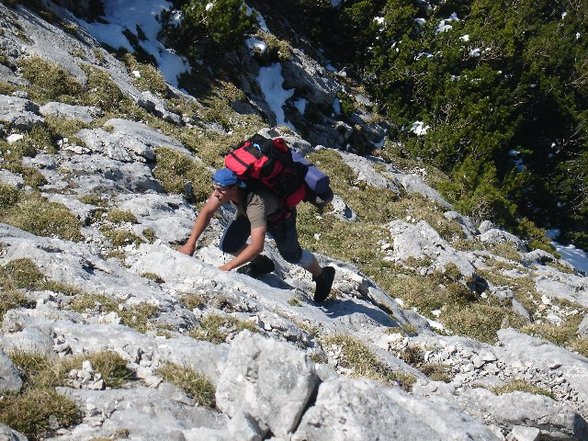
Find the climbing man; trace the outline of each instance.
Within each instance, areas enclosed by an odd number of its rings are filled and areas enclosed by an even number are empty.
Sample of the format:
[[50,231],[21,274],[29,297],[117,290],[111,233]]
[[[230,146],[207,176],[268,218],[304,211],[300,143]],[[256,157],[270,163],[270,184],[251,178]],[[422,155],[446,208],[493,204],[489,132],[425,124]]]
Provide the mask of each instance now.
[[296,222],[296,209],[292,208],[285,212],[283,201],[268,190],[261,188],[250,191],[235,173],[227,168],[216,170],[213,176],[213,189],[211,195],[199,213],[186,243],[177,250],[191,256],[196,248],[197,241],[209,224],[214,213],[224,204],[229,202],[234,205],[236,212],[235,216],[225,231],[220,244],[221,250],[234,256],[231,260],[218,268],[224,271],[237,270],[237,272],[256,277],[272,272],[275,267],[272,260],[261,254],[264,248],[266,234],[269,232],[274,239],[280,253],[287,262],[297,264],[309,271],[316,285],[314,297],[314,302],[324,302],[330,293],[335,273],[334,268],[329,266],[321,267],[314,255],[300,246],[297,235]]

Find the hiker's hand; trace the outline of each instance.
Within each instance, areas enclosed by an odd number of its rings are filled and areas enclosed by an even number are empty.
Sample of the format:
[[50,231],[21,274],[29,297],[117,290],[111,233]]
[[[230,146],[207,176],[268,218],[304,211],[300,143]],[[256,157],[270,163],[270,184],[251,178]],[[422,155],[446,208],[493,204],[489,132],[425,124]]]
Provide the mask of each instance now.
[[229,272],[232,268],[233,267],[230,267],[229,263],[227,263],[223,265],[218,267],[221,271]]
[[182,253],[188,255],[192,255],[195,251],[195,244],[191,244],[187,243],[182,246],[180,246],[177,250]]

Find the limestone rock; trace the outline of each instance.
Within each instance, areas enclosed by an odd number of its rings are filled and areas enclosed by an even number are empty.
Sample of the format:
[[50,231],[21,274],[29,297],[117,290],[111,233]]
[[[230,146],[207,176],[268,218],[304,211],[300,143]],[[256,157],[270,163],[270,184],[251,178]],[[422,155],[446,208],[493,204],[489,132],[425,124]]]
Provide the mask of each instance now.
[[22,131],[27,131],[36,125],[42,124],[45,120],[38,114],[39,110],[38,106],[31,101],[27,99],[4,95],[0,95],[0,122],[6,122],[11,128]]
[[103,112],[98,107],[92,106],[82,106],[72,105],[56,102],[49,102],[40,107],[40,113],[45,116],[50,115],[60,118],[67,119],[74,119],[82,121],[86,123],[90,123],[102,115]]
[[278,436],[285,436],[296,428],[318,382],[318,377],[314,370],[313,366],[304,353],[284,343],[278,343],[254,334],[244,331],[233,341],[226,364],[219,381],[216,394],[218,408],[232,418],[241,418],[245,415],[254,420],[264,434],[270,431]]
[[389,389],[376,382],[341,378],[327,381],[320,385],[316,402],[305,414],[291,441],[355,441],[379,439],[418,440],[477,440],[498,441],[497,437],[488,429],[473,420],[446,406],[434,406],[396,389]]
[[17,370],[11,360],[1,348],[0,351],[0,391],[19,392],[22,386],[22,380],[19,375]]

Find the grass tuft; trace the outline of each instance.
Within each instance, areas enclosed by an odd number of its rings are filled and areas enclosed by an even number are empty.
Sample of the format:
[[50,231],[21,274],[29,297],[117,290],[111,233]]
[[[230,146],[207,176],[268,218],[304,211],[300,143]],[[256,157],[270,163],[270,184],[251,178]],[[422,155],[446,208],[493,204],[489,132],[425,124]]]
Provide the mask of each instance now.
[[200,340],[205,340],[217,344],[224,343],[229,336],[233,334],[236,334],[244,330],[248,330],[252,332],[258,332],[254,324],[250,322],[238,319],[233,317],[213,314],[204,317],[200,322],[200,326],[192,331],[189,335],[193,338]]
[[0,222],[4,222],[39,236],[56,236],[64,240],[81,241],[83,237],[80,230],[81,224],[78,218],[63,204],[56,202],[51,202],[42,196],[35,194],[22,197],[17,204],[11,206],[0,215]]
[[30,389],[20,394],[7,394],[0,402],[0,422],[23,434],[30,440],[39,440],[46,439],[57,433],[60,428],[65,428],[81,422],[81,414],[75,403],[70,399],[59,394],[54,390],[46,388]]
[[191,196],[195,202],[204,202],[208,197],[210,193],[211,183],[211,175],[204,165],[194,160],[186,155],[167,148],[159,148],[155,150],[156,156],[156,166],[153,172],[155,177],[161,182],[166,192],[180,194],[185,193],[185,187],[188,183],[192,185],[192,192]]
[[341,351],[341,355],[339,362],[342,367],[352,369],[353,376],[369,378],[389,385],[398,386],[407,391],[410,391],[415,381],[414,377],[405,373],[392,370],[381,361],[365,344],[353,337],[346,335],[330,335],[321,339],[324,346],[340,347]]
[[510,382],[504,385],[493,388],[491,391],[498,395],[515,392],[524,392],[533,394],[538,395],[542,395],[546,396],[555,400],[555,396],[550,390],[537,386],[531,384],[526,381],[521,379],[517,379]]
[[177,386],[186,392],[190,397],[194,398],[199,405],[211,408],[215,408],[215,386],[212,381],[202,374],[193,370],[167,361],[163,366],[158,369],[157,373],[167,381]]

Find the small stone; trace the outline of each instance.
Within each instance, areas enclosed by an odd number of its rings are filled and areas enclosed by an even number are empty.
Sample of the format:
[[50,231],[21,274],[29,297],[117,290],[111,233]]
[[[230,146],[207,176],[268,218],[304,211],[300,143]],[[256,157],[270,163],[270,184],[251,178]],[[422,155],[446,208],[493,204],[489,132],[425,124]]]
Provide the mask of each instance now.
[[91,390],[102,390],[106,387],[105,386],[104,380],[100,380],[90,384],[87,388]]
[[94,371],[93,367],[90,361],[89,360],[85,360],[82,364],[82,369],[87,372],[89,373],[93,373]]
[[507,441],[540,441],[540,430],[536,428],[530,427],[519,426],[515,426],[512,430],[507,437]]

